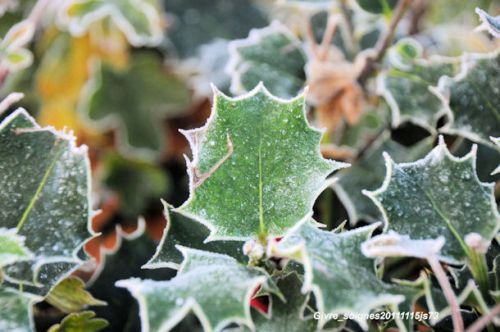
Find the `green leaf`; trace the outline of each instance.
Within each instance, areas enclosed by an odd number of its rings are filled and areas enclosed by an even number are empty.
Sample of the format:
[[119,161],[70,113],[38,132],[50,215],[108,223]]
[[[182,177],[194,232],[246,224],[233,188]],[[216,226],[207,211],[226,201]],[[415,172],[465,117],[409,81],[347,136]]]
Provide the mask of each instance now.
[[304,311],[309,299],[309,295],[303,295],[300,291],[302,283],[296,273],[292,273],[287,276],[278,280],[277,285],[282,292],[286,301],[284,301],[277,296],[273,295],[270,301],[270,318],[258,313],[253,314],[253,319],[255,326],[255,330],[261,332],[274,332],[278,331],[295,332],[312,332],[317,331],[318,322],[310,317],[304,317]]
[[81,262],[76,254],[90,233],[90,223],[91,211],[89,203],[90,188],[89,163],[86,146],[76,148],[74,137],[48,128],[40,128],[24,110],[18,109],[0,124],[0,188],[0,217],[1,227],[16,228],[18,236],[25,236],[25,247],[33,253],[34,257],[31,261],[10,265],[5,268],[5,276],[7,280],[50,286],[55,284],[62,276]]
[[485,29],[493,36],[497,38],[500,38],[500,15],[495,17],[492,16],[487,13],[483,10],[479,8],[474,9],[479,16],[479,17],[482,23],[479,28],[484,29]]
[[[373,231],[378,225],[364,227],[338,234],[318,229],[312,222],[306,221],[293,229],[279,242],[271,242],[269,249],[272,255],[289,258],[303,264],[305,272],[304,281],[302,288],[303,293],[312,291],[315,296],[318,311],[324,313],[351,314],[359,314],[364,315],[383,305],[387,305],[394,311],[400,306],[400,311],[410,311],[412,302],[419,296],[420,291],[409,287],[387,284],[378,279],[374,270],[374,261],[364,256],[361,251],[360,247],[363,242],[368,239]],[[355,320],[365,329],[367,328],[366,320],[361,317]],[[319,320],[320,328],[326,323],[324,315],[320,315]],[[404,329],[402,322],[398,321],[398,326]]]
[[33,61],[33,55],[25,46],[32,40],[35,30],[33,22],[26,20],[13,25],[8,31],[3,39],[0,39],[0,65],[5,67],[12,72],[18,71],[30,66]]
[[176,271],[166,268],[150,270],[141,268],[155,252],[156,244],[145,230],[145,224],[142,219],[139,219],[137,230],[130,234],[124,232],[120,226],[116,226],[117,239],[116,248],[108,252],[108,250],[101,252],[101,261],[94,274],[88,282],[88,291],[94,296],[99,299],[107,302],[108,306],[94,306],[90,308],[99,317],[106,319],[115,331],[131,332],[140,331],[139,309],[137,303],[128,291],[122,288],[115,287],[115,282],[119,280],[135,277],[146,279],[163,280],[167,280],[175,276]]
[[383,152],[387,152],[398,162],[409,162],[414,161],[422,157],[431,150],[434,138],[430,137],[412,146],[406,147],[394,141],[390,137],[390,132],[384,132],[363,154],[350,168],[340,171],[337,175],[338,180],[332,185],[342,203],[346,209],[349,216],[350,223],[354,225],[360,220],[370,221],[369,222],[382,220],[382,215],[378,209],[369,198],[362,194],[362,190],[375,190],[383,180],[385,175],[385,171],[383,159]]
[[[500,151],[500,137],[490,137],[491,141],[496,145],[498,151],[499,149]],[[500,164],[491,174],[491,175],[495,175],[500,173]]]
[[84,98],[83,111],[103,129],[110,129],[119,128],[118,137],[121,151],[126,154],[131,154],[139,157],[150,158],[157,156],[164,148],[164,137],[160,119],[181,114],[188,105],[190,98],[189,92],[183,81],[174,75],[165,73],[160,59],[151,53],[140,53],[133,56],[130,68],[124,71],[115,71],[105,64],[102,65],[95,78],[88,86],[88,96]]
[[440,131],[444,133],[460,135],[478,143],[494,146],[489,137],[500,137],[500,112],[498,108],[500,101],[500,51],[491,53],[480,55],[470,55],[465,58],[462,72],[453,78],[444,77],[440,80],[439,85],[434,91],[442,101],[444,111],[450,120]]
[[95,299],[90,293],[85,290],[85,283],[80,279],[76,277],[68,277],[57,284],[46,297],[45,300],[52,305],[64,312],[76,312],[82,310],[87,306],[92,305],[94,306],[99,305],[106,305],[106,302]]
[[162,331],[170,329],[183,319],[189,311],[193,311],[197,316],[206,331],[219,331],[231,323],[240,323],[251,328],[253,325],[250,314],[250,300],[253,293],[258,286],[266,283],[267,277],[265,273],[259,269],[246,267],[238,263],[235,259],[228,256],[179,246],[185,258],[176,277],[168,281],[160,281],[133,279],[123,280],[116,283],[117,286],[127,288],[138,301],[140,306],[142,330]]
[[30,252],[25,246],[25,239],[23,236],[19,236],[16,229],[10,229],[0,228],[0,269],[5,266],[19,261],[26,260],[32,258],[32,254]]
[[398,0],[356,0],[360,7],[365,10],[371,13],[378,14],[386,13],[391,11],[395,7],[398,2]]
[[29,332],[34,330],[34,323],[32,319],[32,305],[36,298],[31,295],[0,287],[0,330],[3,331]]
[[168,51],[169,55],[174,54],[183,59],[196,56],[201,46],[219,40],[230,40],[244,38],[252,28],[264,27],[269,23],[268,18],[264,10],[262,10],[258,4],[251,0],[241,0],[237,1],[229,0],[213,0],[209,1],[189,0],[162,0],[166,12],[171,18],[171,22],[176,22],[167,28],[167,37],[170,43]]
[[170,188],[171,180],[167,173],[154,163],[148,162],[143,160],[126,158],[116,153],[110,153],[103,158],[103,181],[107,187],[117,192],[120,199],[120,212],[128,217],[135,218],[145,212],[149,202],[165,195]]
[[71,34],[81,36],[87,32],[92,24],[105,18],[110,18],[113,23],[124,33],[131,45],[138,47],[143,46],[157,46],[162,40],[163,34],[162,30],[160,13],[154,3],[156,1],[146,0],[71,0],[65,2],[64,7],[59,12],[59,22],[63,25],[67,27]]
[[[442,108],[442,101],[431,91],[431,87],[437,85],[440,78],[444,75],[454,75],[458,67],[458,59],[450,58],[441,58],[435,57],[428,60],[420,58],[410,61],[406,61],[399,59],[400,57],[393,55],[392,60],[393,66],[386,72],[381,74],[378,78],[378,91],[384,98],[390,107],[392,116],[391,127],[397,127],[403,123],[408,121],[420,126],[432,133],[436,131],[436,125],[439,118],[443,115]],[[398,48],[397,44],[394,48]]]
[[311,214],[314,201],[327,184],[325,178],[333,171],[346,165],[323,159],[319,150],[321,131],[311,128],[305,119],[303,95],[288,101],[279,100],[268,93],[262,84],[248,94],[239,98],[229,98],[215,90],[213,113],[204,127],[183,132],[190,142],[194,160],[188,162],[188,171],[190,175],[190,197],[178,210],[205,225],[212,231],[208,240],[244,240],[258,235],[280,235],[299,221]]
[[464,240],[466,235],[473,232],[480,234],[486,241],[491,241],[500,227],[500,220],[494,198],[493,191],[493,184],[485,184],[480,182],[475,171],[476,149],[472,149],[470,153],[462,158],[457,158],[451,155],[441,136],[439,144],[424,158],[413,163],[397,164],[387,154],[383,154],[386,161],[386,177],[382,185],[378,190],[370,192],[364,192],[379,208],[383,215],[386,222],[385,229],[394,231],[400,234],[409,235],[415,239],[426,239],[444,236],[446,240],[440,258],[445,261],[455,263],[462,262],[468,253]]
[[108,326],[108,322],[106,320],[99,318],[95,318],[95,313],[91,311],[86,311],[78,313],[73,313],[64,318],[60,323],[53,326],[47,332],[96,332],[101,330]]
[[164,213],[167,223],[161,241],[158,246],[155,255],[142,267],[151,269],[166,267],[178,269],[183,259],[182,252],[178,249],[178,245],[212,252],[225,254],[233,257],[242,262],[247,262],[247,257],[242,253],[243,242],[239,241],[213,241],[204,243],[210,232],[205,226],[187,217],[180,212],[175,211],[172,206],[163,201],[164,209]]
[[299,40],[284,26],[275,20],[270,26],[260,29],[253,29],[249,34],[248,38],[231,42],[229,46],[230,58],[227,69],[231,77],[231,92],[236,95],[249,91],[262,81],[272,94],[285,98],[293,97],[302,89],[305,82],[305,74],[304,69],[306,62],[306,58]]

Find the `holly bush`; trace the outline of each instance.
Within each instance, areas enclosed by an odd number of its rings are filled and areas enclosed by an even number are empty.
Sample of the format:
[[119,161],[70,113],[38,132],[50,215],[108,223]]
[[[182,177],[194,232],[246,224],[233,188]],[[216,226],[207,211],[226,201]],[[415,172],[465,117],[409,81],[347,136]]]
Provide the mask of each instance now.
[[211,0],[66,0],[0,0],[0,275],[0,331],[298,331],[496,331],[500,325],[500,219],[497,205],[500,155],[500,5],[492,0]]

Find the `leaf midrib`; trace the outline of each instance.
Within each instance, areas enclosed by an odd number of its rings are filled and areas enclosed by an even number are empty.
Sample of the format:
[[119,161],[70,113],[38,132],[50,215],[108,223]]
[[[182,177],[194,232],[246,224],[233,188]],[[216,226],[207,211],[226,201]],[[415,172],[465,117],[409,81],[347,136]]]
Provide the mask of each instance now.
[[[23,214],[17,226],[17,232],[19,232],[23,226],[35,204],[38,200],[43,189],[47,183],[50,175],[63,151],[62,145],[60,145],[53,159],[50,163],[45,172],[35,192]],[[60,140],[56,139],[53,149],[57,147]]]

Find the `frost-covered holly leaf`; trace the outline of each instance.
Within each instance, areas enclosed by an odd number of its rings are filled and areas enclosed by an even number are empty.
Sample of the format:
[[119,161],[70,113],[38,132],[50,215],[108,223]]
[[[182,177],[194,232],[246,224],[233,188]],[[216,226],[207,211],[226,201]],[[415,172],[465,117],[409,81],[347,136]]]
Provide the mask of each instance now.
[[0,330],[3,331],[29,332],[34,330],[34,323],[32,319],[32,304],[37,298],[31,295],[6,288],[0,287]]
[[333,185],[333,187],[347,211],[349,218],[351,224],[356,224],[359,220],[372,221],[378,221],[382,220],[382,215],[378,209],[369,198],[362,194],[362,190],[376,190],[385,177],[385,170],[383,158],[383,152],[389,153],[398,162],[410,162],[421,158],[431,150],[434,138],[430,137],[408,148],[391,139],[389,132],[384,132],[372,145],[353,166],[341,171],[337,175],[338,180]]
[[110,153],[103,158],[103,181],[106,186],[116,192],[120,199],[120,212],[127,217],[135,218],[145,212],[149,202],[153,200],[157,202],[157,198],[165,195],[170,188],[171,180],[166,172],[154,163],[137,159],[126,158],[116,153]]
[[95,312],[97,316],[106,319],[110,324],[114,330],[124,332],[134,332],[140,330],[139,309],[134,299],[127,290],[113,286],[117,280],[137,277],[145,279],[166,280],[172,278],[175,274],[174,270],[164,268],[151,270],[141,268],[155,252],[156,244],[150,236],[145,231],[145,224],[140,220],[136,231],[130,234],[125,233],[118,225],[116,230],[117,236],[117,241],[116,248],[110,251],[106,250],[101,253],[101,261],[90,281],[88,283],[88,290],[94,297],[107,302],[108,306],[93,306],[89,309]]
[[119,128],[119,136],[120,148],[123,152],[149,158],[156,156],[164,147],[164,139],[160,119],[165,117],[178,115],[184,111],[190,100],[190,94],[184,82],[174,75],[165,72],[160,59],[151,53],[141,53],[134,56],[130,68],[124,71],[115,71],[103,63],[95,78],[89,85],[88,90],[89,94],[83,103],[83,112],[103,129],[110,129]]
[[500,51],[482,55],[470,55],[465,58],[462,72],[453,78],[445,77],[441,79],[437,88],[433,90],[442,100],[444,110],[450,120],[440,131],[449,134],[455,134],[486,145],[493,145],[489,137],[500,137],[500,112],[498,106],[500,102]]
[[495,17],[492,16],[483,10],[479,8],[476,8],[476,12],[479,16],[480,19],[482,23],[478,28],[482,30],[484,29],[488,31],[491,35],[497,38],[500,38],[500,15]]
[[426,239],[444,236],[446,240],[440,258],[448,262],[462,262],[469,251],[463,240],[466,235],[473,232],[479,234],[488,241],[492,240],[500,227],[500,221],[493,193],[493,184],[480,183],[475,171],[476,152],[474,147],[469,154],[461,158],[457,158],[451,155],[441,136],[439,144],[424,158],[413,163],[398,164],[393,161],[388,154],[384,155],[386,162],[386,177],[381,187],[375,191],[364,191],[380,209],[386,222],[385,229],[394,231],[400,234],[409,235],[415,239]]
[[296,95],[302,89],[305,82],[305,74],[304,69],[306,62],[306,57],[299,40],[284,26],[276,20],[269,26],[262,29],[255,29],[250,32],[248,38],[231,42],[229,46],[230,58],[227,69],[231,77],[231,92],[236,95],[249,91],[262,81],[271,93],[285,99]]
[[158,246],[155,254],[151,259],[144,267],[150,269],[154,268],[169,267],[177,270],[183,259],[182,253],[177,247],[177,245],[224,254],[231,256],[242,262],[247,261],[246,256],[242,253],[243,242],[239,241],[213,241],[204,243],[210,232],[208,228],[198,222],[187,217],[180,212],[175,211],[168,203],[164,202],[164,213],[167,223],[161,240]]
[[0,269],[5,266],[16,262],[31,259],[32,255],[28,249],[24,246],[25,240],[24,236],[19,236],[16,229],[10,229],[0,228]]
[[76,312],[81,310],[90,305],[96,306],[101,305],[106,305],[106,302],[95,299],[90,293],[85,290],[85,283],[80,279],[76,277],[68,277],[57,284],[50,292],[45,299],[47,302],[65,312]]
[[279,235],[310,214],[314,201],[327,184],[325,178],[333,171],[346,165],[323,159],[319,150],[321,131],[311,128],[305,119],[303,95],[288,101],[278,100],[273,96],[261,84],[248,94],[239,98],[229,98],[215,90],[213,113],[204,127],[183,132],[190,142],[194,160],[188,162],[188,171],[190,175],[190,197],[178,210],[190,217],[206,225],[211,231],[209,240],[243,240],[256,236]]
[[[400,312],[411,311],[412,302],[420,295],[420,290],[409,287],[384,283],[375,274],[373,261],[363,255],[360,248],[361,244],[368,239],[373,231],[378,225],[368,226],[337,234],[319,229],[309,220],[291,230],[280,242],[272,242],[269,249],[271,254],[275,256],[290,258],[303,264],[305,272],[304,281],[302,288],[303,293],[313,291],[319,312],[345,314],[343,313],[365,314],[384,305],[388,305],[393,310],[397,310],[399,305]],[[326,323],[324,315],[321,315],[319,321],[320,327]],[[366,321],[361,318],[358,322],[362,327],[367,328]],[[403,323],[398,321],[399,328],[404,328]]]
[[244,38],[252,28],[257,28],[265,26],[268,24],[267,14],[253,1],[249,0],[214,0],[210,1],[190,0],[162,0],[170,24],[167,28],[167,36],[172,45],[173,51],[178,54],[180,58],[188,58],[196,55],[200,46],[210,43],[216,39],[223,39],[230,40]]
[[78,36],[82,36],[89,28],[92,24],[105,18],[109,18],[125,35],[130,43],[134,46],[138,47],[143,46],[154,46],[159,44],[162,40],[163,34],[160,14],[158,10],[158,5],[156,0],[71,0],[65,2],[59,12],[58,18],[62,25],[67,27],[71,34]]
[[109,325],[107,321],[103,319],[99,318],[95,318],[95,313],[91,311],[85,311],[77,313],[73,313],[65,317],[60,323],[53,326],[47,332],[96,332],[100,331]]
[[31,65],[33,59],[33,55],[26,47],[33,37],[35,30],[34,24],[31,21],[27,20],[16,24],[10,28],[4,38],[0,38],[0,67],[4,67],[13,72],[21,70]]
[[259,313],[253,314],[253,319],[255,326],[255,330],[261,332],[274,332],[278,331],[297,332],[312,332],[317,331],[318,322],[310,317],[304,317],[304,311],[309,298],[308,295],[301,294],[300,290],[302,285],[296,273],[292,273],[276,282],[283,295],[286,302],[273,294],[270,301],[270,307],[269,318]]
[[459,63],[457,59],[435,57],[428,60],[420,59],[416,59],[405,65],[395,65],[378,77],[378,91],[383,96],[390,107],[392,116],[391,126],[397,127],[402,123],[408,121],[421,126],[431,132],[435,132],[436,125],[439,117],[443,115],[442,108],[442,101],[429,89],[437,84],[440,78],[444,75],[452,76],[456,73],[459,67]]
[[160,281],[133,279],[123,280],[116,283],[117,287],[126,287],[139,302],[142,327],[143,331],[164,331],[173,327],[186,316],[191,309],[197,316],[206,331],[219,331],[231,323],[239,323],[250,327],[254,327],[250,315],[250,300],[256,288],[266,283],[268,278],[266,274],[261,270],[244,266],[233,258],[228,256],[184,247],[179,247],[185,258],[176,277],[168,281]]
[[28,262],[22,262],[5,267],[5,276],[7,280],[15,279],[23,282],[41,284],[48,286],[53,285],[69,270],[82,262],[76,254],[85,240],[90,236],[90,220],[91,210],[89,204],[90,183],[89,174],[89,165],[86,146],[76,147],[74,137],[48,128],[40,128],[25,110],[19,109],[4,120],[0,125],[0,188],[0,226],[17,229],[17,235],[25,237],[25,247],[33,253],[34,258]]

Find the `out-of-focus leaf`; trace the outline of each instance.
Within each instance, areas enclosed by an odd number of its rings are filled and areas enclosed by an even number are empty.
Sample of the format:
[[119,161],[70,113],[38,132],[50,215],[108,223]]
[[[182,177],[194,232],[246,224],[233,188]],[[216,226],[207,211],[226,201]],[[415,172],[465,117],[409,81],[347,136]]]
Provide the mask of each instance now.
[[476,12],[479,16],[480,19],[482,23],[480,27],[478,28],[483,28],[487,30],[491,35],[497,38],[500,38],[500,16],[493,17],[480,8],[476,8]]
[[16,229],[10,229],[0,228],[0,269],[5,266],[19,261],[30,259],[32,255],[28,249],[24,246],[25,238],[22,236],[18,235]]
[[410,147],[403,146],[392,140],[389,132],[385,132],[372,145],[353,166],[339,172],[338,179],[333,186],[339,198],[348,212],[350,223],[355,224],[360,220],[371,221],[369,222],[382,220],[382,215],[376,206],[369,198],[362,194],[362,190],[376,190],[385,177],[385,169],[384,165],[383,152],[389,153],[397,162],[411,162],[421,158],[431,150],[433,142],[433,138],[426,139]]
[[299,40],[283,25],[276,21],[267,28],[251,30],[248,38],[234,41],[229,45],[230,57],[227,70],[231,77],[231,93],[240,94],[251,91],[261,80],[271,93],[283,98],[289,98],[296,95],[302,89],[305,82],[305,76],[304,67],[306,63],[306,58]]
[[326,184],[325,178],[334,171],[347,165],[322,158],[319,149],[319,144],[322,133],[308,125],[304,111],[304,95],[288,101],[276,99],[260,84],[246,96],[238,98],[230,98],[217,91],[215,92],[213,113],[205,126],[184,132],[190,143],[194,158],[188,162],[188,171],[190,175],[190,198],[178,210],[190,217],[206,225],[211,231],[209,240],[244,240],[252,238],[257,234],[264,236],[278,236],[311,213],[313,203]]
[[161,42],[163,37],[160,14],[154,0],[71,0],[65,2],[59,13],[59,20],[63,26],[67,26],[69,31],[76,36],[81,36],[87,32],[92,24],[105,18],[109,18],[126,36],[131,45],[138,47],[143,46],[153,46],[157,45]]
[[45,299],[47,302],[65,312],[76,312],[82,310],[87,306],[106,305],[106,302],[95,299],[90,293],[85,290],[85,283],[80,279],[76,277],[68,277],[57,284],[50,292]]
[[91,311],[83,311],[85,312],[73,313],[64,318],[60,323],[53,326],[47,332],[96,332],[100,331],[105,328],[109,325],[107,321],[103,319],[99,318],[95,318],[95,313]]
[[184,82],[178,77],[173,74],[165,72],[160,59],[151,53],[141,53],[132,56],[130,68],[123,71],[117,71],[104,64],[98,68],[98,72],[88,87],[88,96],[83,99],[82,110],[92,120],[103,129],[119,129],[118,136],[121,151],[130,154],[145,158],[155,157],[163,150],[165,141],[160,118],[182,114],[190,101],[190,93]]
[[392,230],[400,234],[409,235],[415,239],[432,239],[442,236],[447,240],[441,252],[440,258],[448,262],[463,262],[468,254],[469,250],[464,241],[465,236],[470,233],[478,233],[487,241],[491,241],[500,228],[500,221],[493,193],[493,184],[485,184],[480,182],[475,171],[476,151],[473,147],[470,153],[460,159],[451,155],[441,137],[439,145],[432,150],[426,157],[413,163],[397,164],[386,153],[386,177],[381,187],[375,191],[370,192],[364,191],[378,207],[382,213],[386,222],[385,229]]
[[99,299],[107,302],[107,306],[94,306],[89,309],[96,312],[97,316],[106,319],[110,324],[110,331],[123,332],[134,332],[140,330],[139,311],[138,306],[128,291],[114,286],[115,282],[118,280],[136,277],[147,279],[162,280],[167,280],[171,278],[175,275],[175,271],[168,269],[160,269],[150,270],[141,268],[155,252],[156,244],[152,239],[145,231],[145,224],[140,220],[137,231],[127,235],[118,225],[117,229],[117,244],[113,251],[104,250],[101,255],[102,259],[95,273],[89,282],[88,291],[94,296]]
[[[79,265],[81,261],[76,254],[85,239],[89,237],[91,209],[89,199],[90,190],[89,165],[86,146],[76,147],[74,137],[48,128],[40,128],[24,110],[20,109],[13,113],[0,124],[0,172],[2,176],[0,180],[0,217],[1,227],[16,228],[18,234],[25,237],[25,246],[33,253],[34,258],[27,262],[7,266],[4,271],[7,280],[47,286],[54,285],[67,271],[66,267]],[[50,266],[65,266],[64,271],[57,271]]]
[[266,15],[252,0],[214,0],[210,1],[190,0],[163,0],[163,4],[168,17],[170,24],[167,28],[167,36],[173,47],[175,52],[182,58],[187,58],[196,55],[200,46],[211,42],[216,38],[221,39],[231,40],[245,37],[252,28],[258,28],[268,25],[268,20]]
[[489,54],[467,56],[464,60],[463,71],[454,78],[444,77],[440,80],[438,88],[432,89],[442,101],[443,108],[450,120],[440,131],[444,133],[453,134],[465,137],[473,141],[495,147],[488,137],[500,137],[500,112],[498,108],[500,104],[500,50]]
[[18,23],[11,27],[3,39],[0,39],[0,67],[4,67],[13,72],[21,70],[31,65],[33,59],[33,55],[26,47],[33,37],[35,30],[34,24],[29,19]]
[[103,160],[103,182],[111,189],[118,193],[121,203],[120,212],[129,217],[137,217],[143,213],[150,200],[156,199],[165,195],[169,188],[170,183],[170,179],[164,171],[156,165],[152,163],[140,160],[125,158],[116,153],[109,153]]
[[19,5],[19,1],[17,0],[3,0],[1,1],[0,2],[0,17],[1,17],[7,12],[14,11]]
[[34,331],[34,323],[32,317],[32,304],[36,298],[28,294],[0,287],[0,331],[5,331],[28,332]]
[[398,0],[356,0],[360,7],[365,10],[371,13],[377,14],[386,13],[390,13],[394,7],[395,7],[398,2]]
[[167,267],[177,269],[181,263],[183,258],[181,251],[177,247],[177,245],[219,253],[222,253],[233,257],[242,262],[246,262],[246,256],[242,253],[243,242],[237,241],[213,241],[204,243],[210,232],[204,225],[185,216],[181,213],[173,210],[173,207],[164,202],[164,212],[167,222],[161,242],[159,244],[155,254],[144,267],[147,268],[156,268]]

